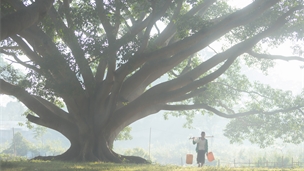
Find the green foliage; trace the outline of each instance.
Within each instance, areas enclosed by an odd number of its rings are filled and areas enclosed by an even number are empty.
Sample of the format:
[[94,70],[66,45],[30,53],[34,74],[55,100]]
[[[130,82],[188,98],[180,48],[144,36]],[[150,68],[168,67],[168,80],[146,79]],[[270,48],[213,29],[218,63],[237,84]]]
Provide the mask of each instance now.
[[66,149],[62,147],[62,142],[57,140],[47,140],[45,141],[33,144],[34,145],[33,150],[34,154],[32,155],[37,156],[42,156],[51,155],[49,156],[59,155],[66,151]]
[[[2,162],[6,162],[10,161],[8,162],[13,162],[13,161],[15,162],[18,161],[16,162],[25,161],[28,159],[26,157],[22,156],[16,156],[13,154],[7,154],[4,153],[0,154],[0,161]],[[1,164],[0,167],[1,169]]]
[[[192,101],[188,100],[183,103],[186,104],[200,104],[202,103],[215,108],[221,112],[228,114],[240,113],[250,111],[259,111],[256,115],[247,116],[234,119],[228,124],[224,135],[231,139],[231,143],[237,143],[247,140],[260,145],[260,147],[264,147],[272,145],[277,138],[282,138],[283,142],[290,143],[298,143],[302,142],[304,138],[302,133],[304,129],[303,124],[303,112],[300,110],[295,110],[287,112],[283,112],[278,114],[273,113],[267,114],[267,111],[290,108],[294,106],[299,106],[303,105],[303,94],[294,95],[289,91],[284,91],[279,89],[275,89],[268,85],[265,85],[258,82],[251,82],[248,77],[241,72],[245,61],[241,60],[237,60],[223,75],[207,85],[206,90],[196,96]],[[168,112],[164,115],[166,119],[170,113],[174,116],[184,116],[186,120],[185,127],[191,128],[191,125],[195,114],[199,112],[203,114],[213,114],[206,110],[192,110],[190,111]],[[268,65],[265,69],[269,68]]]
[[116,140],[131,140],[132,138],[132,137],[130,133],[132,129],[132,127],[128,126],[124,128],[118,135],[115,139]]
[[20,132],[16,132],[18,133],[15,133],[11,144],[9,148],[1,152],[4,153],[11,154],[15,154],[19,156],[26,156],[27,154],[27,152],[31,151],[33,147],[30,142],[25,139]]
[[34,131],[34,138],[38,140],[39,138],[40,140],[47,131],[47,128],[45,127],[40,126],[36,126],[33,131]]
[[[303,140],[303,114],[301,110],[297,110],[276,114],[271,113],[267,114],[263,114],[263,111],[266,111],[270,109],[274,109],[276,105],[282,108],[286,108],[299,105],[303,102],[303,97],[304,96],[300,95],[293,97],[290,91],[285,92],[281,90],[275,90],[267,86],[259,84],[253,84],[256,89],[256,93],[249,96],[253,99],[248,101],[246,105],[248,108],[243,110],[255,110],[260,111],[260,114],[253,115],[234,119],[228,124],[225,130],[225,135],[230,138],[231,138],[231,142],[239,142],[245,139],[249,139],[251,142],[259,144],[262,148],[273,144],[276,139],[280,137],[286,143],[301,143]],[[260,98],[259,95],[263,95],[267,98]]]
[[[18,83],[22,78],[23,76],[24,78],[24,74],[21,73],[20,70],[15,69],[13,66],[14,65],[9,64],[3,60],[2,56],[0,59],[0,78],[3,79],[10,81],[12,83],[18,84]],[[7,43],[0,43],[2,44],[6,44]],[[7,44],[12,44],[13,43],[9,43]]]
[[[22,157],[26,157],[30,153],[31,157],[41,155],[58,155],[64,152],[66,149],[63,148],[61,142],[56,140],[52,140],[42,141],[39,142],[34,144],[35,143],[30,142],[24,138],[20,132],[15,133],[15,134],[11,143],[8,147],[3,147],[3,151],[1,152],[2,156],[1,156],[5,161],[9,161],[22,159]],[[41,129],[45,129],[46,128],[40,127]]]

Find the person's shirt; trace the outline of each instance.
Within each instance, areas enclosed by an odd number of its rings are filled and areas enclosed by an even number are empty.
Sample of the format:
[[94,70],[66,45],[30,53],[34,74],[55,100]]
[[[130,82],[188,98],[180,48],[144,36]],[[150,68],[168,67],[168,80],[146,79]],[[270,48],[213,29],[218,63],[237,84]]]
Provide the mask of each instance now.
[[207,144],[207,140],[205,139],[203,139],[200,137],[196,138],[193,140],[193,141],[198,144],[198,150],[205,150],[206,152],[207,148],[206,150]]

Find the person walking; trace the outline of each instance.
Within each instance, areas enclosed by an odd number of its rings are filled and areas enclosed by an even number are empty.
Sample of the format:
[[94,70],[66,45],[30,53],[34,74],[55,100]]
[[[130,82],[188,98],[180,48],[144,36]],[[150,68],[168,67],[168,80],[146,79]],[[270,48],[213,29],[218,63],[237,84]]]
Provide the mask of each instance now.
[[197,156],[197,161],[198,167],[202,167],[204,165],[205,161],[205,153],[207,157],[208,153],[208,141],[205,137],[205,132],[201,132],[201,137],[194,137],[190,139],[193,139],[193,144],[197,144],[196,148]]

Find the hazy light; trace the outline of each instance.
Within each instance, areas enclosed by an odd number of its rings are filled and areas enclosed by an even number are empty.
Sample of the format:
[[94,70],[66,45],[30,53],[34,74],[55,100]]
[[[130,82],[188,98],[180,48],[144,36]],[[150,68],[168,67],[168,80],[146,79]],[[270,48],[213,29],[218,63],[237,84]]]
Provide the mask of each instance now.
[[237,8],[243,8],[248,5],[253,1],[251,0],[228,0],[228,4],[229,4],[234,7]]

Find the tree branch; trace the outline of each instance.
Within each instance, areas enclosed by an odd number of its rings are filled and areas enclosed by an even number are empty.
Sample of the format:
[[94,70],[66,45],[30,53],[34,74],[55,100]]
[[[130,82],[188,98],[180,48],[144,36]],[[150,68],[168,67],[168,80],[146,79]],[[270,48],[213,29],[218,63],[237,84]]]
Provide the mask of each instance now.
[[[76,76],[75,72],[72,71],[67,62],[63,57],[61,53],[56,46],[52,41],[42,30],[35,26],[33,26],[21,32],[20,35],[22,37],[30,44],[37,53],[45,58],[41,58],[44,71],[49,74],[45,74],[46,78],[49,79],[50,83],[67,87],[70,87],[65,91],[71,91],[73,86],[74,92],[73,94],[76,99],[82,98],[86,96],[81,84]],[[59,89],[55,89],[57,93],[62,94],[63,88]],[[47,76],[51,75],[51,78],[47,77]]]
[[208,89],[205,87],[201,87],[203,88],[199,88],[188,93],[180,97],[173,99],[170,100],[170,102],[177,102],[189,99],[195,97],[199,96],[201,94]]
[[68,26],[69,28],[73,28],[74,26],[74,24],[70,14],[71,10],[70,9],[70,5],[71,1],[69,0],[63,0],[63,8],[65,16],[67,20]]
[[229,88],[230,89],[237,91],[246,93],[251,94],[255,94],[261,97],[265,98],[270,99],[270,98],[264,95],[254,91],[250,91],[237,89],[227,84],[220,82],[215,82],[213,83],[218,84]]
[[[123,78],[131,72],[132,72],[144,63],[162,57],[167,57],[176,54],[181,54],[185,57],[184,53],[190,53],[188,54],[194,53],[202,49],[207,46],[212,42],[231,30],[231,29],[240,25],[248,23],[253,20],[260,16],[263,12],[278,2],[279,0],[268,1],[256,0],[250,5],[236,12],[231,14],[221,21],[208,29],[203,29],[193,35],[166,47],[147,54],[137,54],[132,57],[129,61],[117,70],[119,76]],[[205,38],[208,37],[208,39]]]
[[17,98],[19,100],[29,109],[35,113],[39,116],[43,118],[53,118],[57,116],[58,117],[68,122],[71,122],[75,119],[69,115],[65,112],[53,104],[40,97],[31,95],[22,88],[11,84],[7,82],[2,79],[0,79],[0,94],[4,94],[13,96]]
[[122,18],[120,12],[122,6],[121,3],[123,3],[119,0],[115,0],[116,9],[114,14],[115,22],[113,27],[114,27],[113,33],[115,36],[116,37],[119,29],[120,23],[121,25],[121,21],[120,19]]
[[107,16],[111,14],[106,11],[104,2],[99,0],[94,1],[96,2],[96,10],[100,20],[102,24],[104,29],[105,29],[106,34],[109,41],[109,44],[112,45],[112,44],[115,39],[115,37],[113,33],[114,28],[111,24]]
[[22,88],[11,84],[7,82],[2,79],[0,79],[0,94],[4,94],[13,96],[17,98],[19,100],[32,111],[38,115],[42,117],[45,117],[54,115],[54,113],[52,112],[43,105],[34,97],[27,92]]
[[57,106],[50,102],[38,96],[34,96],[34,98],[35,98],[42,104],[51,111],[52,111],[52,113],[60,117],[61,118],[67,120],[65,121],[74,122],[75,120],[75,118],[73,116],[61,109]]
[[41,66],[42,64],[43,59],[35,52],[31,50],[31,49],[24,40],[23,41],[20,37],[16,36],[12,36],[12,39],[19,45],[21,49],[30,60],[31,60],[36,64]]
[[284,109],[278,109],[270,111],[261,111],[255,110],[244,112],[232,114],[227,114],[220,111],[206,104],[195,104],[193,105],[163,105],[161,108],[161,110],[163,110],[178,111],[185,110],[204,109],[209,111],[221,117],[228,118],[236,118],[241,117],[258,114],[263,114],[268,115],[280,113],[289,112],[295,110],[297,110],[303,107],[304,107],[304,106],[300,106],[292,107]]
[[[74,31],[66,27],[62,20],[59,20],[59,16],[57,12],[54,8],[54,7],[50,10],[49,14],[56,28],[57,32],[59,35],[63,40],[70,48],[75,59],[76,60],[80,70],[80,72],[84,81],[85,85],[87,91],[91,94],[93,93],[94,81],[94,77],[92,71],[89,66],[88,62],[85,58],[84,55],[85,55],[77,40],[76,36],[74,35]],[[63,34],[59,33],[63,32]]]
[[36,67],[32,65],[27,64],[27,63],[22,61],[17,57],[15,53],[10,53],[5,51],[1,49],[0,48],[0,53],[1,53],[11,56],[16,60],[14,61],[10,61],[13,62],[17,63],[25,67],[33,70],[36,71],[36,72],[41,74],[41,71]]
[[35,24],[43,18],[51,7],[54,1],[55,0],[36,0],[34,3],[25,8],[13,13],[5,16],[1,18],[1,27],[0,40],[6,39],[6,38],[16,34],[25,29]]
[[[225,72],[236,58],[250,49],[263,38],[268,36],[283,26],[286,22],[285,18],[293,13],[297,9],[292,9],[287,12],[280,17],[266,30],[258,34],[253,37],[246,40],[233,46],[224,52],[216,55],[192,70],[178,78],[158,85],[149,90],[156,89],[152,91],[164,93],[165,91],[172,91],[171,93],[170,94],[175,97],[182,95],[200,86],[202,86],[212,81],[218,77]],[[204,73],[215,66],[224,61],[225,59],[226,61],[218,70],[196,81],[193,81]],[[170,98],[170,95],[167,94],[166,97],[159,97],[163,100]],[[173,91],[172,90],[176,89],[178,91]]]
[[18,46],[2,46],[1,49],[4,50],[19,50],[22,49]]
[[254,52],[251,50],[247,51],[248,54],[259,59],[269,59],[273,60],[277,59],[280,60],[289,61],[294,60],[304,62],[304,57],[296,56],[287,56],[277,55],[261,54]]
[[[175,22],[172,20],[175,20],[178,15],[179,15],[181,6],[182,6],[183,1],[180,1],[177,6],[176,10],[175,10],[171,20],[169,24],[167,26],[158,37],[155,41],[156,46],[161,47],[163,46],[165,42],[169,43],[169,41],[168,40],[172,38],[176,32]],[[195,15],[197,12],[202,11],[202,12],[207,10],[213,3],[217,1],[218,0],[208,0],[196,6],[186,13],[186,15]]]
[[31,115],[27,115],[27,119],[31,122],[36,124],[39,125],[53,129],[58,131],[68,138],[69,139],[76,139],[79,133],[77,128],[76,125],[70,122],[66,122],[63,120],[58,119],[58,117],[56,121],[56,118],[44,118],[38,117]]
[[[241,10],[231,14],[227,17],[208,30],[202,30],[202,34],[199,32],[183,40],[173,44],[149,54],[135,55],[132,61],[136,61],[139,63],[131,62],[130,61],[126,64],[119,68],[117,72],[121,74],[122,78],[131,71],[132,71],[136,68],[141,64],[148,61],[149,57],[150,58],[156,59],[160,57],[165,58],[163,60],[155,62],[150,62],[145,65],[138,71],[129,78],[125,82],[122,88],[122,95],[126,98],[128,95],[125,94],[136,94],[126,90],[130,89],[129,84],[133,86],[135,81],[137,82],[142,81],[150,77],[153,70],[153,76],[155,79],[167,72],[190,55],[202,49],[210,44],[214,40],[218,38],[223,34],[224,34],[234,27],[239,24],[243,24],[252,20],[257,17],[252,17],[251,13],[257,12],[256,6],[259,6],[261,2],[257,3],[259,1],[255,1],[255,2],[245,8],[250,8],[247,10]],[[220,56],[219,54],[217,57],[214,57],[207,61],[209,62],[204,63],[195,70],[200,72],[200,74],[196,75],[196,78],[203,73],[207,71],[219,63],[228,58],[224,55]],[[265,10],[272,5],[273,2],[269,3],[263,4],[263,8],[259,8],[260,12],[256,14],[259,15]],[[197,42],[200,38],[196,40],[199,36],[204,36],[210,39],[202,38],[202,42]],[[180,86],[177,82],[172,84],[176,86]],[[177,54],[170,58],[167,58],[172,54]],[[191,79],[185,78],[189,81],[193,81],[195,79]],[[223,32],[223,28],[228,29]],[[188,43],[194,43],[193,45],[189,45]],[[184,50],[179,51],[179,48],[184,49]],[[230,25],[232,21],[234,24]],[[188,77],[191,74],[187,74]],[[142,85],[138,83],[136,85]],[[141,90],[145,90],[142,87]],[[227,24],[224,26],[222,25]]]

